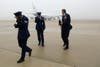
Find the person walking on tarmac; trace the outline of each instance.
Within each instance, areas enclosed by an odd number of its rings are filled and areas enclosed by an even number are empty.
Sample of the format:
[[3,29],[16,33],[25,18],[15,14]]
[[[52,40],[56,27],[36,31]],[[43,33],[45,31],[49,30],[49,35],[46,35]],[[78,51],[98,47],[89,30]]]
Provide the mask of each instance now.
[[22,50],[20,59],[16,62],[19,63],[20,63],[24,62],[25,58],[26,51],[27,53],[28,51],[30,57],[31,55],[32,49],[27,46],[27,41],[30,36],[30,34],[28,28],[29,21],[27,17],[21,14],[23,13],[21,11],[17,11],[19,12],[14,13],[16,20],[17,23],[15,24],[14,25],[15,28],[18,28],[18,38],[17,36],[19,46]]
[[59,20],[59,24],[61,27],[61,36],[64,43],[63,46],[64,46],[64,50],[68,49],[69,47],[69,38],[68,40],[70,32],[70,31],[72,28],[70,15],[68,13],[67,14],[65,9],[64,9],[62,9],[62,20],[63,21]]
[[44,17],[41,16],[41,12],[37,12],[37,16],[35,18],[36,28],[38,40],[39,44],[38,42],[38,46],[42,45],[43,48],[44,46],[44,34],[45,26],[45,22]]

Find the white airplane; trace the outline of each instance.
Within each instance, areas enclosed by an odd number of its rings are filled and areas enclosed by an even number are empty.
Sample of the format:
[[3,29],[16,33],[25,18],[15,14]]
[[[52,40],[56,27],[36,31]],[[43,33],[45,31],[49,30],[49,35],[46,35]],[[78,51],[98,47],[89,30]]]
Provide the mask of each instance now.
[[[42,15],[45,19],[49,21],[52,20],[58,20],[62,17],[60,15],[56,16],[52,16],[48,15],[42,13]],[[30,14],[30,19],[33,19],[34,21],[34,19],[37,15],[38,10],[37,9],[35,5],[34,4],[33,2],[32,5],[32,10]]]

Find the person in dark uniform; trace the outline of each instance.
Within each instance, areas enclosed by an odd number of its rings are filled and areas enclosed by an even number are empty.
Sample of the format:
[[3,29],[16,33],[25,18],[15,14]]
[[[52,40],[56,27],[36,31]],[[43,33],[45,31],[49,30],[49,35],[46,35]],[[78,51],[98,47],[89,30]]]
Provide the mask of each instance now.
[[45,22],[44,17],[41,16],[41,12],[37,12],[37,16],[35,18],[36,27],[38,40],[39,44],[38,42],[38,46],[41,45],[44,47],[44,34],[45,26]]
[[23,13],[19,11],[15,13],[14,13],[16,20],[17,23],[15,24],[14,25],[15,28],[18,28],[18,43],[20,48],[22,48],[21,56],[19,60],[18,59],[17,63],[20,63],[24,61],[25,60],[25,56],[26,52],[28,52],[30,57],[31,55],[32,49],[27,46],[27,41],[30,36],[30,34],[28,28],[29,21],[27,17],[21,14]]
[[71,28],[72,30],[72,25],[69,23],[71,23],[71,19],[69,14],[65,12],[67,11],[64,9],[62,9],[62,23],[59,19],[59,24],[61,27],[61,36],[64,43],[63,47],[64,45],[64,50],[68,49],[69,47],[69,39],[68,39]]

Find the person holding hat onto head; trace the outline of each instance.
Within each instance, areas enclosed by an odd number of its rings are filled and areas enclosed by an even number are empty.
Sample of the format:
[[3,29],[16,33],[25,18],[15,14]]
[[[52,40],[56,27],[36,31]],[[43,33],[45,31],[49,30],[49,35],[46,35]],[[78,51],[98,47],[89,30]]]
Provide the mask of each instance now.
[[45,26],[45,22],[44,17],[41,16],[41,12],[37,12],[37,16],[35,18],[36,27],[38,40],[39,44],[38,42],[38,46],[41,45],[42,45],[43,48],[44,46],[44,34]]
[[25,60],[25,56],[26,52],[28,52],[30,57],[31,55],[32,49],[27,46],[27,41],[30,36],[30,34],[28,28],[29,21],[27,17],[21,14],[23,13],[21,11],[17,11],[19,12],[14,13],[16,20],[16,24],[13,25],[15,26],[13,27],[18,28],[18,39],[17,37],[18,41],[19,47],[22,48],[21,56],[19,60],[18,59],[17,63],[21,63]]
[[68,49],[69,47],[69,38],[68,40],[70,32],[70,31],[72,28],[70,15],[66,12],[66,9],[62,9],[62,20],[63,21],[59,20],[59,24],[61,27],[61,36],[64,43],[63,46],[64,46],[64,50]]

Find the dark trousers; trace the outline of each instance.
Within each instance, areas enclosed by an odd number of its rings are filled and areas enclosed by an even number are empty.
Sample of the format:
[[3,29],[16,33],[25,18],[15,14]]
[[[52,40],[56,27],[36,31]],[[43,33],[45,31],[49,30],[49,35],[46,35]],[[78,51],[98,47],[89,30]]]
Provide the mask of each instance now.
[[21,57],[21,58],[19,59],[24,60],[26,52],[30,52],[32,49],[27,46],[27,39],[18,39],[18,43],[20,48],[22,48]]
[[42,30],[37,30],[37,34],[39,45],[41,42],[43,46],[44,44],[44,31]]
[[65,46],[66,44],[66,47],[69,47],[69,41],[68,37],[69,37],[70,30],[61,30],[61,36],[64,43]]

